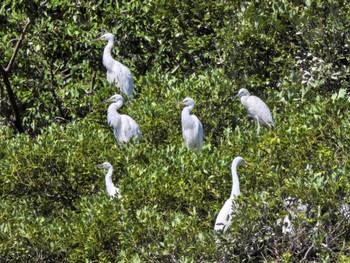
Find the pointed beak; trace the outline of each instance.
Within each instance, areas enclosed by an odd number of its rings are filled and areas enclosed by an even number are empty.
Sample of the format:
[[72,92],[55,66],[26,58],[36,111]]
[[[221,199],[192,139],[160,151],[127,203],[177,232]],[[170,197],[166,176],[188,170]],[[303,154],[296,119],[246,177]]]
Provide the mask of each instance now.
[[235,98],[239,97],[239,94],[235,94],[237,95],[233,96],[233,99],[237,99]]
[[180,101],[175,103],[177,105],[181,104],[179,105],[186,105],[185,102],[186,101]]
[[102,167],[102,164],[96,164],[93,166],[98,167]]
[[252,167],[253,165],[251,163],[244,161],[244,163],[248,166]]
[[101,102],[100,103],[100,104],[104,104],[112,101],[112,99],[110,98],[105,100]]
[[89,41],[91,42],[89,43],[100,41],[102,40],[102,37],[97,38]]
[[[233,95],[233,99],[237,98],[238,96],[239,98],[239,91],[234,97]],[[234,88],[233,90],[232,88],[232,92],[235,92]]]

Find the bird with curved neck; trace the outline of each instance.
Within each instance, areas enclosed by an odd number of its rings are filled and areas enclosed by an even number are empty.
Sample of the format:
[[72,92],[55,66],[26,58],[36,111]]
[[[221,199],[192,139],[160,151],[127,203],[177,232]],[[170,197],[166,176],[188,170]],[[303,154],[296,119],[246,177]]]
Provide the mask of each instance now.
[[224,205],[221,209],[216,219],[214,229],[219,232],[224,233],[228,230],[232,222],[232,217],[231,215],[235,208],[235,200],[238,195],[240,195],[240,188],[239,179],[237,173],[237,167],[241,165],[247,166],[246,165],[252,166],[251,165],[251,164],[247,162],[241,157],[236,157],[233,161],[231,166],[232,180],[232,188],[231,193],[229,199],[227,199]]
[[107,119],[108,123],[113,129],[115,138],[119,144],[122,144],[128,142],[134,137],[137,143],[142,137],[142,134],[139,126],[136,121],[127,115],[121,114],[118,113],[118,110],[122,107],[124,100],[122,96],[117,93],[108,99],[102,102],[103,103],[114,102],[109,105],[107,112]]
[[108,82],[114,84],[115,86],[120,88],[121,92],[127,96],[131,100],[133,100],[133,91],[134,79],[132,74],[129,68],[114,59],[111,54],[111,49],[114,43],[115,35],[108,33],[92,41],[108,40],[108,42],[104,49],[103,56],[103,64],[107,70],[107,78]]
[[239,97],[242,104],[247,110],[249,115],[254,118],[257,122],[258,127],[257,130],[257,134],[261,133],[260,132],[260,123],[270,129],[273,127],[274,123],[270,110],[264,101],[262,101],[259,97],[251,95],[250,94],[250,93],[247,89],[243,88],[239,90],[239,92],[234,97],[234,98]]
[[106,190],[110,197],[112,198],[116,197],[120,199],[121,197],[121,196],[119,188],[115,187],[115,186],[112,180],[113,168],[113,166],[108,162],[103,162],[105,163],[95,165],[96,167],[100,167],[106,169],[108,169],[108,171],[105,177],[105,180]]
[[193,150],[196,149],[198,154],[199,153],[203,146],[203,128],[201,123],[197,117],[196,115],[192,114],[193,115],[190,114],[194,107],[195,103],[195,102],[192,98],[186,97],[183,101],[179,102],[176,103],[187,106],[182,110],[181,117],[182,132],[186,145],[189,150]]

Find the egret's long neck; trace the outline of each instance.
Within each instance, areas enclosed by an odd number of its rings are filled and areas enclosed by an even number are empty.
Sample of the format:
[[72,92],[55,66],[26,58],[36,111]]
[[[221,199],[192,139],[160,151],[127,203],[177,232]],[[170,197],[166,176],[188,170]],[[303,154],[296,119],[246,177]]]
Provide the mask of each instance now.
[[107,44],[105,48],[104,47],[103,59],[103,63],[107,70],[111,70],[113,66],[114,62],[114,60],[111,55],[111,49],[113,45],[114,41],[113,39],[109,39]]
[[192,105],[188,105],[186,108],[188,109],[189,113],[194,109],[194,104],[190,104]]
[[248,104],[247,106],[247,101],[249,97],[249,95],[244,95],[246,96],[242,96],[240,99],[241,102],[244,107],[249,108]]
[[189,116],[191,111],[193,110],[194,106],[195,105],[188,105],[190,106],[186,106],[182,111],[182,116],[186,117],[184,116]]
[[237,163],[233,162],[231,169],[232,171],[232,189],[230,198],[231,197],[232,197],[240,195],[240,190],[239,179],[237,173]]
[[119,122],[121,117],[117,110],[122,106],[120,103],[113,103],[109,105],[107,112],[107,118],[108,122],[113,121]]
[[112,113],[117,112],[118,116],[119,114],[117,111],[122,107],[122,103],[120,102],[115,102],[117,103],[113,103],[109,105],[108,109],[108,113],[110,112]]
[[182,122],[183,123],[184,123],[186,127],[187,124],[191,124],[187,122],[189,121],[187,120],[190,120],[190,115],[191,117],[190,112],[192,111],[193,107],[188,106],[186,107],[182,110],[181,116]]
[[112,103],[112,104],[108,106],[108,111],[107,109],[108,114],[112,113],[115,114],[120,115],[118,112],[119,108],[120,110],[121,105],[118,103]]
[[113,167],[110,167],[105,177],[106,188],[113,187],[114,187],[113,180],[112,182]]

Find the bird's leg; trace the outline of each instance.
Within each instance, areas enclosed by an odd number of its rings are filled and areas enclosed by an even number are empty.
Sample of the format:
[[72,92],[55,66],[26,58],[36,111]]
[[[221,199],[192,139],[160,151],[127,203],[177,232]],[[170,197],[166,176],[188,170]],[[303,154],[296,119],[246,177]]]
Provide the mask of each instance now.
[[257,124],[258,126],[257,131],[257,135],[259,135],[260,131],[260,126],[259,117],[256,117]]

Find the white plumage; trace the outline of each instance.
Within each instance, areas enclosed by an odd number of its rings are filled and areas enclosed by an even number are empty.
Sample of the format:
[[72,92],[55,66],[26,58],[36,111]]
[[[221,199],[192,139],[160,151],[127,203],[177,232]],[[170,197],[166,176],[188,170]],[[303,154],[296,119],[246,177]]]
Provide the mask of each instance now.
[[238,195],[240,195],[240,190],[239,179],[237,173],[237,167],[240,165],[252,165],[246,162],[245,162],[243,158],[241,157],[236,157],[233,161],[231,166],[232,178],[232,188],[230,197],[226,201],[224,205],[221,209],[216,219],[214,229],[219,232],[224,233],[228,230],[232,222],[232,215],[231,215],[235,208],[235,200]]
[[110,196],[112,198],[116,197],[120,199],[121,198],[120,189],[116,187],[115,186],[112,180],[113,169],[112,165],[108,162],[105,162],[101,164],[98,164],[95,166],[103,168],[108,169],[108,171],[105,177],[105,181],[106,189],[107,192]]
[[289,196],[283,200],[284,205],[286,209],[287,209],[289,214],[284,217],[283,219],[279,219],[277,220],[277,224],[282,224],[282,233],[285,234],[294,234],[295,232],[294,226],[291,220],[295,219],[300,213],[306,213],[308,209],[307,205],[303,204],[301,201],[296,198],[291,197]]
[[270,111],[268,107],[265,102],[260,99],[259,97],[251,95],[250,94],[248,90],[244,88],[241,88],[235,98],[240,96],[240,100],[243,105],[247,110],[249,115],[253,117],[257,122],[258,126],[257,133],[258,135],[260,131],[260,123],[265,126],[271,129],[274,124],[272,116]]
[[131,101],[133,98],[133,91],[134,79],[130,69],[121,63],[113,59],[111,55],[111,49],[113,45],[115,36],[110,33],[108,33],[92,41],[105,40],[109,41],[104,49],[103,56],[103,64],[107,70],[107,78],[108,82],[113,84],[117,87],[119,87],[122,93],[129,97]]
[[177,103],[187,106],[182,110],[181,116],[182,134],[188,149],[192,150],[196,149],[199,153],[203,146],[203,128],[201,123],[197,117],[196,115],[192,114],[193,115],[190,114],[194,107],[195,103],[195,101],[191,98],[187,97],[182,101]]
[[109,105],[107,113],[107,119],[108,123],[113,129],[115,138],[119,144],[122,144],[130,141],[134,136],[137,142],[142,138],[142,134],[139,126],[136,121],[127,115],[121,114],[118,113],[118,109],[122,107],[124,100],[122,96],[117,94],[102,102],[104,103],[113,102],[113,103]]

